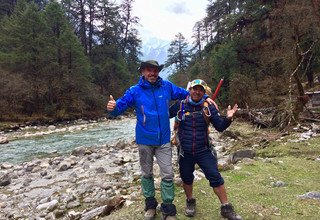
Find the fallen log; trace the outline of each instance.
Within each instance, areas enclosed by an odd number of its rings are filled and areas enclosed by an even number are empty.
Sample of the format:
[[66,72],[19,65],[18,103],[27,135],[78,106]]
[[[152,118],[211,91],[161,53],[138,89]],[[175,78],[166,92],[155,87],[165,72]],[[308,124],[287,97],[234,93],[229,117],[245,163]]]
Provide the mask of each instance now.
[[320,122],[320,119],[312,118],[304,117],[300,117],[301,121],[302,120],[313,122]]
[[257,112],[253,110],[247,109],[240,109],[236,112],[235,116],[238,118],[241,118],[251,122],[251,123],[255,124],[259,127],[261,128],[265,128],[269,127],[269,122],[263,120],[261,117],[263,114],[261,112]]

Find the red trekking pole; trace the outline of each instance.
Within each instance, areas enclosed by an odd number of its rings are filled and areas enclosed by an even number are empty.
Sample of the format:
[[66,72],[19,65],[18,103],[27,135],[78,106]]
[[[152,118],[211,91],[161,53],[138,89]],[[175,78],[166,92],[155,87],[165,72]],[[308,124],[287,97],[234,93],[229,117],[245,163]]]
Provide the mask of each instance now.
[[222,86],[224,79],[223,78],[221,79],[220,80],[216,89],[212,97],[212,101],[213,100],[216,98],[221,86]]

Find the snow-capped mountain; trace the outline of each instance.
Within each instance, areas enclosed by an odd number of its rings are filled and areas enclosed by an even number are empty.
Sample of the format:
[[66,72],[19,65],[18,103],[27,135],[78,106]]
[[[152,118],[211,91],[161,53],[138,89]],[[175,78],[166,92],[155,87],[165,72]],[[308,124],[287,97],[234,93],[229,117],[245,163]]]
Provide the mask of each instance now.
[[[158,64],[163,64],[166,62],[167,58],[167,52],[170,45],[170,41],[160,39],[156,38],[150,38],[142,42],[142,55],[141,60],[156,60],[160,63]],[[160,76],[165,79],[169,76],[172,72],[171,68],[165,68],[160,72]]]

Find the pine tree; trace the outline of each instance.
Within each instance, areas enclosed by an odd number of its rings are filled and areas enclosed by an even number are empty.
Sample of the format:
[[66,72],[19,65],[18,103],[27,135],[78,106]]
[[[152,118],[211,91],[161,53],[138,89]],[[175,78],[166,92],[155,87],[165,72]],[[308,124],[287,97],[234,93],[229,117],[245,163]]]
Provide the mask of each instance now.
[[177,71],[181,72],[185,72],[190,60],[190,52],[188,49],[188,43],[185,38],[181,33],[178,33],[173,41],[171,41],[170,46],[168,50],[168,58],[166,62],[166,66],[174,65]]

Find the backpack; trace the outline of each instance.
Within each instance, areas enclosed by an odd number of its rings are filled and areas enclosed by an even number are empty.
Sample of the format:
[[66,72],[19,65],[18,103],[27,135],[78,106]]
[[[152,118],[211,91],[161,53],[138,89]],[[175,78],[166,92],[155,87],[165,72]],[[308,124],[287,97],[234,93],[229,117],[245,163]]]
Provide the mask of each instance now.
[[[185,113],[184,107],[185,105],[188,101],[188,96],[186,99],[181,101],[180,104],[180,108],[178,112],[177,113],[176,119],[174,123],[173,137],[171,141],[172,144],[174,145],[178,145],[179,143],[178,136],[177,138],[178,133],[178,129],[179,127],[180,121],[184,120],[186,112]],[[208,128],[209,130],[210,119],[211,113],[209,109],[209,103],[206,101],[205,101],[201,104],[203,113]],[[181,114],[181,116],[178,115]],[[179,118],[180,117],[182,118]]]

